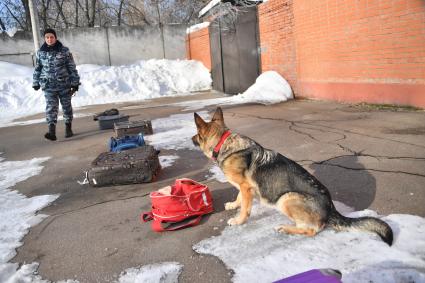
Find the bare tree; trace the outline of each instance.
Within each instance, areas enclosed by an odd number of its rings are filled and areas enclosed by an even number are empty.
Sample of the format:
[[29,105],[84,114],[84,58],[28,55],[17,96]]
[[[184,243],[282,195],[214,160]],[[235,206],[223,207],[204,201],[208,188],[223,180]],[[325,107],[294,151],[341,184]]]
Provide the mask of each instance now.
[[89,0],[85,0],[85,14],[87,23],[88,25],[91,21],[90,20],[89,5]]
[[4,23],[0,17],[0,26],[2,31],[6,31],[6,27]]
[[22,6],[24,7],[24,11],[25,27],[26,30],[30,30],[31,28],[31,18],[29,9],[29,5],[28,0],[21,0]]
[[68,28],[69,26],[66,18],[63,11],[63,6],[64,0],[62,0],[60,4],[59,5],[59,0],[55,0],[56,5],[58,10],[58,15],[60,15],[62,19],[63,23],[65,26],[65,28]]
[[44,29],[48,27],[47,14],[50,7],[49,8],[51,1],[49,0],[41,0],[41,10],[39,13],[39,19],[40,19],[42,24],[42,28]]
[[227,32],[231,32],[235,31],[235,25],[237,21],[238,17],[242,16],[247,11],[244,9],[255,6],[261,1],[257,0],[231,0],[233,1],[220,2],[215,6],[208,11],[205,15],[211,23],[211,25],[218,27],[222,31]]
[[[211,0],[74,0],[35,0],[38,11],[40,21],[42,28],[52,27],[59,28],[86,27],[117,25],[135,26],[164,24],[185,23],[189,23],[199,21],[197,12]],[[1,29],[7,29],[13,27],[23,30],[30,30],[31,26],[30,22],[28,0],[1,0],[0,7]]]
[[88,24],[89,27],[94,27],[95,23],[96,8],[96,4],[97,0],[91,0],[91,13],[90,20]]
[[9,23],[10,21],[12,26],[14,22],[14,27],[18,27],[23,30],[28,30],[28,26],[26,24],[25,20],[26,18],[25,13],[25,9],[22,5],[22,1],[21,3],[14,1],[9,0],[5,0],[3,4],[6,12],[6,17],[10,18],[9,19]]
[[117,25],[119,26],[121,25],[122,15],[124,0],[120,0],[118,11],[117,21]]
[[154,24],[147,17],[148,13],[144,4],[144,2],[135,0],[131,0],[127,2],[126,8],[123,12],[122,16],[124,21],[129,25],[140,25],[149,24],[147,25]]
[[80,4],[78,0],[75,0],[76,4],[75,2],[75,18],[74,23],[75,27],[78,27],[79,22],[78,20],[79,4]]

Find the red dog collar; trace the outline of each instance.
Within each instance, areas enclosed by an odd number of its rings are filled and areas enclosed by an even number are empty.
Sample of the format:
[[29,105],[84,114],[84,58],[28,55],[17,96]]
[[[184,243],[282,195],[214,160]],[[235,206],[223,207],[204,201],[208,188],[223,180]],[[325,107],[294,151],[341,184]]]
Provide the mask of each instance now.
[[226,140],[231,134],[231,132],[232,131],[229,130],[225,131],[221,137],[221,138],[218,144],[214,147],[212,156],[213,156],[214,159],[217,159],[219,152],[222,146]]

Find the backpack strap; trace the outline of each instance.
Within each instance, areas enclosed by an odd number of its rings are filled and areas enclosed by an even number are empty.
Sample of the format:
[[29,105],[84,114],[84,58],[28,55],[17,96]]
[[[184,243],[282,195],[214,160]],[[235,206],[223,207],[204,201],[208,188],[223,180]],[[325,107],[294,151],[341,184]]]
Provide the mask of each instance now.
[[162,226],[162,221],[154,219],[154,220],[152,223],[152,229],[157,232],[169,231],[173,231],[184,228],[198,225],[200,222],[202,218],[202,215],[200,215],[188,221],[177,222],[170,227],[164,228]]
[[176,222],[170,227],[164,228],[162,225],[163,221],[153,218],[153,216],[152,212],[147,212],[142,214],[141,215],[141,219],[143,222],[147,222],[153,220],[152,224],[151,225],[153,231],[158,232],[169,231],[173,231],[187,227],[194,226],[198,225],[202,219],[202,215],[196,216],[198,217],[193,218],[188,221]]
[[147,222],[153,220],[153,218],[154,220],[153,215],[151,211],[143,213],[142,213],[140,217],[142,218],[140,219],[144,222]]

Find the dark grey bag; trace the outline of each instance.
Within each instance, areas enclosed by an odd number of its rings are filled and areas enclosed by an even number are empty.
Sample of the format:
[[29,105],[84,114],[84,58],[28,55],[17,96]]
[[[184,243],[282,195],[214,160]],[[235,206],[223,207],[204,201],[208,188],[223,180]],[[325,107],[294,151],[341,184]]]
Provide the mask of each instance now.
[[129,115],[118,114],[120,115],[101,116],[98,117],[99,129],[102,130],[109,129],[113,129],[114,127],[114,123],[122,122],[124,121],[128,121],[129,117]]
[[97,121],[100,116],[110,116],[119,115],[119,110],[115,108],[111,108],[113,109],[109,109],[99,113],[97,113],[93,116],[93,120],[96,121]]
[[153,134],[153,132],[152,125],[150,120],[140,120],[138,121],[132,121],[118,122],[114,124],[114,128],[117,139],[118,138],[130,135],[136,135],[140,133],[143,133],[143,135],[149,135]]
[[158,157],[158,152],[153,146],[147,145],[145,146],[139,147],[115,153],[111,152],[106,152],[102,153],[92,162],[91,167],[87,172],[87,176],[89,184],[96,187],[104,186],[132,184],[154,182],[161,168]]

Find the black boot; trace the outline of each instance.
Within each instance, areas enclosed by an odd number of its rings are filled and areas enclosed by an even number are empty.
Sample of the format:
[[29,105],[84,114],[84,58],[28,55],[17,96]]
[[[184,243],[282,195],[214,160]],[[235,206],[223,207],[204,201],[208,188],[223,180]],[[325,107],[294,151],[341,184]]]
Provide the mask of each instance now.
[[49,133],[48,131],[45,135],[45,138],[53,141],[57,140],[56,135],[56,125],[54,124],[49,124]]
[[73,136],[72,127],[72,123],[70,122],[66,123],[65,124],[66,127],[65,132],[65,138],[68,138]]

